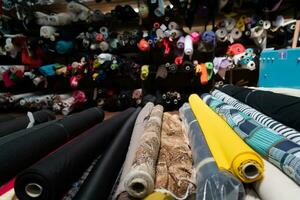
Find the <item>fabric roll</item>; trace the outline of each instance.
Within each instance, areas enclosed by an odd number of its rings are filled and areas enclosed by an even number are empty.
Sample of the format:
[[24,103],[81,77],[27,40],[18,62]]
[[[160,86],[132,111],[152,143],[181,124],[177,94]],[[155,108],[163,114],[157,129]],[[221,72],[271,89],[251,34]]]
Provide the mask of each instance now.
[[139,145],[136,151],[132,166],[126,177],[124,182],[126,191],[132,196],[136,198],[142,198],[153,192],[154,188],[155,169],[160,145],[160,138],[162,121],[163,109],[162,105],[158,105],[153,108],[150,117],[145,127],[144,132],[140,138]]
[[173,200],[175,199],[171,196],[161,192],[154,192],[152,193],[143,199],[144,200]]
[[232,174],[225,171],[219,169],[206,141],[203,133],[195,117],[189,104],[185,103],[179,110],[180,115],[185,127],[190,143],[192,151],[194,166],[196,174],[196,183],[197,187],[196,198],[198,200],[206,199],[215,200],[229,199],[234,200],[242,199],[245,195],[243,184],[236,178]]
[[16,119],[14,116],[8,115],[3,115],[1,116],[0,117],[0,124],[4,122],[8,122],[8,121]]
[[263,179],[262,179],[257,182],[253,183],[253,185],[256,191],[262,199],[267,200],[271,200],[294,199],[298,199],[300,195],[300,189],[298,185],[293,181],[290,179],[277,168],[270,163],[268,161],[264,160],[264,164],[265,168],[264,175]]
[[192,158],[191,151],[189,147],[189,143],[182,126],[182,124],[178,115],[172,115],[169,113],[164,113],[163,116],[161,136],[161,143],[156,168],[155,189],[165,191],[170,194],[174,195],[174,197],[182,198],[188,194],[190,189],[190,183],[186,180],[190,180],[192,176]]
[[131,139],[130,143],[126,157],[122,171],[119,184],[118,185],[115,193],[114,196],[116,199],[122,199],[121,195],[120,197],[119,195],[124,192],[126,193],[124,185],[125,177],[128,173],[133,163],[134,157],[137,149],[139,145],[140,137],[141,137],[145,127],[147,123],[154,105],[152,102],[148,102],[143,108],[140,112],[136,120]]
[[6,122],[0,123],[0,137],[2,137],[9,134],[26,128],[29,126],[35,125],[52,120],[53,120],[56,118],[54,113],[48,110],[41,110],[43,111],[38,111],[31,114],[32,113],[29,113],[25,116],[14,119],[16,120],[11,120]]
[[0,200],[16,200],[15,192],[13,188],[4,194],[0,196]]
[[251,185],[248,185],[245,187],[246,195],[244,199],[245,200],[260,200],[260,198],[253,188],[252,189]]
[[196,117],[205,136],[207,142],[214,158],[219,168],[222,169],[228,170],[241,180],[243,182],[248,183],[256,181],[262,178],[263,170],[263,162],[258,154],[245,144],[239,137],[230,127],[227,123],[223,120],[202,101],[197,95],[194,94],[190,96],[189,101],[192,110]]
[[230,85],[225,85],[219,88],[219,90],[245,103],[259,111],[276,120],[290,127],[300,131],[300,98],[295,97],[286,95],[279,94],[267,91],[261,91]]
[[[102,157],[95,165],[86,180],[81,187],[79,191],[75,196],[74,200],[78,200],[95,199],[108,199],[109,195],[121,169],[126,156],[127,151],[135,121],[140,111],[139,107],[128,119],[124,124],[122,128],[119,132],[115,139],[111,143]],[[114,159],[112,163],[112,158]]]
[[212,93],[213,96],[222,101],[231,105],[240,111],[251,117],[263,126],[267,127],[279,134],[298,144],[300,144],[300,132],[292,128],[288,127],[277,121],[265,115],[253,108],[247,105],[242,103],[236,99],[218,90],[214,90]]
[[79,134],[93,126],[98,123],[102,121],[104,117],[104,113],[101,109],[97,108],[91,108],[86,110],[64,118],[54,123],[50,123],[46,126],[40,129],[24,130],[27,134],[18,133],[18,137],[14,135],[15,138],[7,141],[0,145],[0,185],[4,183],[12,178],[18,173],[25,169],[45,156],[49,153]]
[[237,135],[247,143],[251,147],[261,155],[268,159],[272,163],[280,169],[297,183],[300,184],[300,146],[297,144],[285,138],[284,136],[276,134],[275,132],[270,129],[266,128],[262,126],[253,119],[245,114],[236,109],[232,106],[221,101],[215,98],[210,95],[203,95],[206,103],[217,113],[222,116],[229,126],[233,128]]
[[297,97],[300,97],[300,91],[299,89],[287,88],[276,88],[260,87],[248,87],[248,88],[256,90],[269,91],[276,93],[281,94]]
[[79,179],[82,174],[88,167],[92,163],[94,159],[104,152],[110,142],[116,135],[123,124],[134,111],[136,109],[130,108],[120,114],[113,117],[106,121],[95,126],[79,136],[75,138],[55,151],[22,172],[17,176],[15,184],[15,189],[17,197],[21,199],[37,199],[54,200],[62,198],[63,195],[71,186],[74,181]]

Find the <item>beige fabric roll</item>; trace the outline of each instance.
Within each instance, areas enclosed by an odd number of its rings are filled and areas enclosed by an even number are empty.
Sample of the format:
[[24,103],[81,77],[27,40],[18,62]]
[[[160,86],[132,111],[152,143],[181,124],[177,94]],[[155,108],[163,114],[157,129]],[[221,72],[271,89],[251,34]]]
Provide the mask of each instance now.
[[163,118],[162,130],[161,135],[161,145],[157,164],[156,168],[156,172],[155,189],[165,189],[173,193],[178,197],[182,197],[186,194],[189,184],[186,180],[191,179],[192,169],[192,155],[191,151],[189,147],[188,140],[184,131],[179,115],[172,115],[168,113],[164,113]]
[[162,121],[163,109],[162,105],[156,105],[153,109],[140,140],[131,169],[125,178],[124,185],[125,183],[125,190],[132,196],[136,198],[142,198],[153,192],[154,188],[155,169],[158,155],[160,146],[160,137]]

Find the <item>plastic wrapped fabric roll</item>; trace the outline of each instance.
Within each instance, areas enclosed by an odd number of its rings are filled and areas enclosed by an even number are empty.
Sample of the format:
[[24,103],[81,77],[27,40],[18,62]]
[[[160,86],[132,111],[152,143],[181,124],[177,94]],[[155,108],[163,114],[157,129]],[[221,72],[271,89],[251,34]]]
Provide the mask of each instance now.
[[293,181],[290,179],[277,168],[270,163],[268,161],[264,160],[264,164],[265,168],[264,175],[263,179],[262,179],[257,182],[253,183],[253,185],[256,191],[262,199],[267,200],[272,200],[293,199],[298,199],[300,195],[300,189],[298,185]]
[[137,149],[132,166],[126,177],[124,182],[126,191],[133,197],[138,198],[142,198],[153,192],[154,188],[155,169],[160,145],[160,138],[162,121],[163,109],[162,105],[156,105],[153,109],[150,115],[148,122],[145,127],[143,135],[142,135],[139,143],[141,143]]
[[223,87],[217,88],[221,91],[227,94],[236,98],[242,102],[245,103],[259,111],[280,122],[290,127],[300,131],[300,98],[279,94],[267,91],[262,91],[254,90],[247,88],[239,87],[231,85],[224,85]]
[[4,183],[12,178],[18,173],[25,169],[45,156],[49,153],[79,134],[98,123],[102,121],[104,117],[104,113],[101,109],[97,108],[91,108],[86,110],[64,118],[54,123],[49,123],[49,125],[42,128],[43,129],[22,130],[27,132],[26,134],[18,133],[23,136],[21,136],[14,139],[6,142],[0,145],[0,185]]
[[248,88],[256,90],[269,91],[276,93],[281,94],[297,97],[300,97],[300,91],[299,89],[287,88],[276,88],[260,87],[248,87]]
[[296,130],[292,128],[288,127],[277,121],[265,115],[251,107],[247,105],[242,103],[236,99],[218,90],[214,90],[212,93],[213,96],[220,100],[233,106],[240,111],[251,117],[263,126],[267,127],[279,134],[298,144],[300,144],[300,133]]
[[[124,124],[118,134],[103,154],[101,159],[96,163],[89,175],[74,198],[72,199],[76,200],[83,199],[81,200],[92,199],[108,199],[109,195],[121,169],[126,156],[127,151],[131,136],[135,121],[140,111],[139,107],[128,119]],[[112,157],[114,160],[112,163]]]
[[0,124],[4,122],[6,122],[16,119],[14,116],[8,115],[4,115],[0,116]]
[[26,128],[31,125],[35,125],[52,120],[56,118],[54,113],[48,110],[41,110],[43,111],[38,111],[31,114],[32,113],[29,113],[25,116],[17,118],[14,120],[13,120],[6,122],[0,123],[0,137],[2,137],[9,134]]
[[109,144],[117,134],[119,130],[128,118],[133,113],[135,109],[131,108],[120,114],[113,117],[106,121],[95,126],[56,150],[19,174],[16,179],[15,186],[16,196],[20,199],[38,199],[53,200],[60,199],[74,181],[79,179],[82,174],[92,162],[93,160],[105,151]]
[[212,110],[195,94],[194,94],[189,97],[189,102],[193,112],[200,125],[213,156],[219,168],[222,169],[228,170],[237,177],[243,182],[248,183],[256,181],[262,178],[263,170],[263,162],[258,154],[245,144],[239,137],[230,127],[227,123],[223,120]]
[[126,157],[123,167],[121,175],[119,184],[118,185],[115,193],[114,196],[116,199],[121,199],[123,198],[118,196],[125,191],[126,193],[124,185],[125,177],[129,171],[133,163],[134,157],[137,149],[139,145],[140,138],[148,121],[149,117],[154,106],[153,102],[148,102],[143,108],[140,112],[136,120],[131,139],[130,143]]
[[217,113],[222,116],[229,126],[233,128],[236,133],[251,147],[261,155],[268,159],[270,162],[279,168],[287,175],[291,178],[298,184],[300,184],[300,146],[281,135],[277,134],[273,131],[260,125],[260,124],[250,117],[236,109],[232,106],[221,101],[205,93],[203,98],[208,105]]
[[190,180],[192,176],[192,158],[191,151],[189,147],[189,143],[184,131],[180,120],[178,115],[172,115],[169,113],[164,113],[163,118],[161,136],[161,143],[156,168],[155,189],[158,190],[165,191],[166,193],[178,198],[182,198],[190,193],[190,183],[186,180]]
[[192,154],[194,163],[194,167],[196,171],[196,182],[197,188],[196,199],[199,200],[206,199],[217,200],[228,199],[235,200],[242,199],[245,195],[243,184],[236,178],[232,174],[225,171],[219,169],[214,159],[207,143],[204,135],[193,113],[189,104],[185,103],[179,110],[180,115],[183,122],[189,138],[190,143],[192,150]]

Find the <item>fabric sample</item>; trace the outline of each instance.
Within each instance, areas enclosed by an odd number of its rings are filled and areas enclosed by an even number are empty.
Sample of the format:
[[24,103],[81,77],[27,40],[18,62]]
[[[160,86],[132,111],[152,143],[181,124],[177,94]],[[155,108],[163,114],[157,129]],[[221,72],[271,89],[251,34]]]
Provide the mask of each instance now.
[[106,150],[103,154],[101,159],[97,161],[97,162],[90,173],[78,192],[73,200],[102,199],[108,199],[108,198],[124,162],[129,144],[131,136],[135,121],[140,111],[140,108],[137,108],[123,125],[121,129],[110,144]]
[[[29,125],[31,121],[27,115],[22,117],[21,117],[14,119],[16,120],[11,120],[6,122],[0,123],[0,137],[2,137],[9,134],[19,130],[25,129]],[[33,117],[34,120],[33,125],[35,125],[52,120],[53,120],[56,118],[54,113],[48,110],[41,110],[43,111],[39,111],[32,113]]]
[[97,156],[103,153],[117,133],[120,128],[134,111],[136,109],[130,108],[120,114],[113,117],[91,128],[87,131],[72,140],[22,172],[17,176],[15,184],[15,189],[17,197],[21,199],[37,199],[54,200],[62,198],[64,193],[69,189],[74,181],[79,179],[82,174]]
[[13,178],[18,173],[30,166],[60,146],[94,125],[102,121],[104,117],[104,112],[98,108],[92,108],[64,118],[53,123],[49,122],[49,124],[40,129],[36,129],[34,128],[23,130],[26,134],[19,132],[17,136],[13,135],[16,138],[12,139],[6,138],[6,142],[1,142],[0,148],[0,185]]
[[232,106],[225,103],[205,93],[203,96],[204,101],[217,113],[224,118],[224,119],[234,130],[245,142],[257,152],[261,155],[266,158],[272,163],[279,168],[297,183],[300,184],[300,146],[297,144],[287,139],[283,136],[277,134],[271,130],[262,126],[253,119],[245,114],[236,109]]
[[239,137],[230,127],[227,123],[223,120],[200,99],[197,95],[194,94],[189,97],[189,102],[193,112],[205,136],[207,142],[214,158],[219,168],[222,169],[228,170],[241,180],[243,182],[248,183],[256,181],[262,178],[263,170],[263,162],[258,154],[245,144]]
[[293,200],[294,199],[298,199],[300,196],[300,189],[298,185],[293,181],[290,179],[277,168],[270,163],[268,161],[264,160],[264,164],[265,168],[264,175],[263,179],[262,179],[257,182],[253,183],[253,185],[256,191],[263,200],[276,200],[289,199]]
[[125,192],[124,181],[125,177],[129,171],[133,163],[134,157],[137,149],[139,145],[140,138],[149,119],[152,110],[154,106],[154,104],[150,102],[143,107],[143,108],[140,112],[136,120],[134,128],[132,134],[130,143],[126,157],[122,171],[119,184],[118,184],[114,197],[118,199],[122,199],[122,197],[118,197],[121,193]]
[[188,140],[185,135],[182,125],[178,115],[172,115],[169,113],[164,113],[163,118],[161,136],[161,142],[159,154],[156,167],[155,189],[165,189],[171,192],[178,197],[183,197],[189,189],[189,182],[185,181],[192,178],[192,158],[191,151],[189,147]]
[[195,117],[189,104],[185,103],[179,110],[180,116],[183,122],[188,135],[192,151],[193,160],[194,164],[194,168],[196,172],[196,199],[199,200],[207,199],[208,200],[228,200],[226,199],[234,200],[243,199],[245,195],[243,184],[229,172],[219,169],[206,141],[203,133]]
[[125,178],[125,188],[128,193],[132,196],[136,198],[142,198],[153,192],[154,188],[155,170],[158,155],[160,146],[160,142],[161,128],[162,123],[163,107],[160,105],[156,105],[153,109],[147,124],[144,130],[144,132],[140,139],[139,146],[137,149],[133,162],[132,166],[130,170]]
[[224,85],[223,87],[217,88],[221,91],[235,98],[244,103],[245,103],[259,111],[276,120],[290,127],[300,131],[300,98],[295,97],[286,95],[279,94],[267,91],[262,91],[254,90],[247,88],[239,87],[231,85]]
[[277,133],[281,135],[298,144],[300,144],[300,132],[292,128],[288,127],[277,121],[265,115],[253,108],[247,105],[242,103],[234,98],[218,90],[214,90],[212,93],[213,96],[222,101],[226,103],[231,105],[240,111],[251,117],[255,120],[262,125],[271,129]]

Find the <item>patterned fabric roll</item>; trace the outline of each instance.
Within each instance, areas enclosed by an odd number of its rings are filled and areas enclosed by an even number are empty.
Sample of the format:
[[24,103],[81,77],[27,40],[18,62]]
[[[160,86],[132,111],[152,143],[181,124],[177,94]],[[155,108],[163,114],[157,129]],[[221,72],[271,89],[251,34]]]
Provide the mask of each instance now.
[[247,105],[242,103],[236,99],[218,90],[214,90],[212,93],[213,96],[222,101],[231,105],[240,111],[251,117],[255,120],[262,125],[271,129],[277,133],[281,135],[298,144],[300,144],[300,133],[296,130],[292,128],[288,127],[277,121],[265,115],[253,108]]
[[298,184],[300,184],[300,146],[297,144],[285,138],[284,136],[276,134],[275,132],[270,129],[266,128],[262,126],[253,119],[242,112],[241,112],[232,106],[225,103],[207,94],[203,94],[203,99],[215,112],[224,118],[224,119],[235,131],[244,141],[261,155],[267,158],[272,163],[279,168],[286,174],[291,178]]

